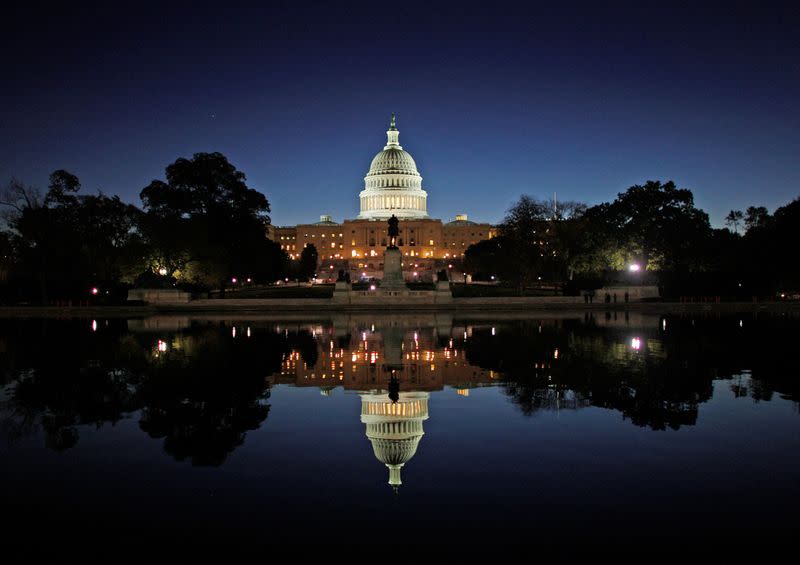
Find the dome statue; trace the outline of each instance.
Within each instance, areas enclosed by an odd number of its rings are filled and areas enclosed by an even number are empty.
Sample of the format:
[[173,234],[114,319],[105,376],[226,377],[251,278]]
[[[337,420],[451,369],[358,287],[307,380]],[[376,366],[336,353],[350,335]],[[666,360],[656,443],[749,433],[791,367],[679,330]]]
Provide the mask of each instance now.
[[361,420],[366,426],[366,435],[372,445],[375,457],[389,468],[389,483],[396,492],[401,484],[401,469],[415,454],[420,441],[424,434],[423,421],[428,419],[428,402],[429,394],[425,392],[400,392],[398,400],[394,402],[384,393],[366,393],[361,395],[362,403]]
[[393,114],[387,133],[387,145],[373,159],[368,172],[364,179],[365,185],[364,189],[360,194],[360,212],[358,219],[385,220],[394,215],[401,219],[427,218],[427,193],[422,188],[422,180],[413,157],[398,144],[399,132],[396,128],[395,114]]

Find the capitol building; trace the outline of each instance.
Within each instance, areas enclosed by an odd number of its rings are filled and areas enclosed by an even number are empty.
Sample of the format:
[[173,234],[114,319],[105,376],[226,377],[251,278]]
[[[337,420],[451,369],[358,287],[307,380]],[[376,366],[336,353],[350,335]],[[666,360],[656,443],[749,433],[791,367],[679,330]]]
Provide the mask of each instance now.
[[465,251],[470,245],[495,236],[495,228],[489,224],[470,221],[466,214],[456,214],[453,220],[445,222],[429,216],[427,206],[427,192],[423,189],[422,178],[412,156],[399,144],[399,133],[393,113],[387,135],[387,144],[373,159],[364,180],[364,187],[359,196],[360,212],[356,218],[336,222],[328,215],[322,215],[319,222],[294,226],[270,226],[269,236],[285,250],[291,259],[298,259],[304,247],[312,243],[319,253],[318,278],[333,278],[341,268],[351,273],[351,278],[380,277],[383,271],[383,252],[387,244],[388,219],[394,214],[400,221],[400,232],[397,243],[403,255],[403,271],[407,280],[429,280],[438,269],[456,269]]

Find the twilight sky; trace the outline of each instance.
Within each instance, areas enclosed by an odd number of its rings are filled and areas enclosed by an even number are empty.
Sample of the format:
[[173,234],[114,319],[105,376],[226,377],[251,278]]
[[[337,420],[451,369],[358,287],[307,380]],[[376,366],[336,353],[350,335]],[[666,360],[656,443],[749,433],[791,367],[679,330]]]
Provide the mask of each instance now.
[[0,55],[3,79],[0,91],[0,182],[14,178],[45,188],[49,172],[60,167],[79,175],[87,192],[102,190],[139,204],[138,192],[177,158],[204,151],[222,151],[271,202],[273,223],[283,225],[315,221],[325,212],[338,221],[358,214],[357,196],[373,155],[383,148],[390,112],[397,112],[401,143],[415,158],[427,190],[429,214],[446,220],[461,212],[476,220],[497,222],[521,193],[599,203],[646,179],[672,180],[694,191],[696,201],[719,227],[727,210],[761,204],[773,209],[800,195],[800,3],[754,1],[537,3],[337,2],[67,2],[58,8],[17,0],[4,8]]

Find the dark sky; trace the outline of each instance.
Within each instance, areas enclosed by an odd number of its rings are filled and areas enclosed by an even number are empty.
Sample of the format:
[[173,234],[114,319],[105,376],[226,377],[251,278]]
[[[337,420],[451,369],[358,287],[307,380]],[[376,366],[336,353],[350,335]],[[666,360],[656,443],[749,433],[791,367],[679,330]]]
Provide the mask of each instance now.
[[773,209],[800,194],[800,2],[541,2],[424,3],[398,2],[156,2],[65,2],[59,9],[20,0],[4,4],[1,35],[0,180],[15,178],[44,187],[50,171],[61,167],[79,175],[86,191],[102,190],[139,204],[138,192],[177,158],[204,151],[222,151],[271,202],[273,223],[282,225],[314,221],[324,212],[339,220],[357,215],[357,197],[372,156],[383,147],[390,112],[397,112],[401,143],[414,157],[422,174],[431,216],[447,219],[462,211],[477,220],[497,222],[521,193],[598,203],[645,179],[671,179],[695,192],[696,201],[719,226],[727,210],[758,204]]

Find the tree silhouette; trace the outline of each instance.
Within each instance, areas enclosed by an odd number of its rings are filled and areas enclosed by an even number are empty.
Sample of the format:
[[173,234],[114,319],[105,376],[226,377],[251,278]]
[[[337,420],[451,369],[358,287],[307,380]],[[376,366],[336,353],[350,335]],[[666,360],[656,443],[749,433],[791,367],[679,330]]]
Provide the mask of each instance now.
[[770,218],[767,208],[763,206],[755,207],[754,205],[747,208],[744,221],[746,230],[748,231],[765,227]]
[[6,210],[6,220],[12,231],[7,234],[13,253],[15,270],[10,274],[21,295],[28,294],[29,282],[35,281],[41,303],[46,303],[53,292],[62,297],[88,299],[90,287],[102,287],[104,291],[114,291],[122,279],[130,281],[143,266],[142,246],[138,233],[139,210],[134,206],[122,202],[117,196],[108,197],[101,193],[94,195],[79,195],[80,180],[74,175],[62,169],[51,173],[49,189],[44,197],[35,189],[13,180],[3,192],[0,202]]
[[[9,324],[0,324],[0,346],[10,354],[0,358],[0,373],[7,381],[8,401],[3,404],[4,414],[11,414],[2,423],[2,429],[11,439],[42,430],[47,448],[61,450],[72,448],[80,439],[79,426],[90,425],[100,427],[140,411],[140,428],[152,437],[163,439],[165,452],[179,460],[189,460],[196,465],[220,465],[237,446],[241,445],[247,432],[260,426],[269,414],[270,376],[279,371],[281,360],[290,352],[284,335],[266,331],[256,331],[246,339],[233,339],[230,327],[211,325],[193,327],[171,335],[159,334],[164,350],[158,347],[151,334],[128,334],[123,320],[87,337],[85,319],[54,323],[46,320],[31,320],[9,331]],[[42,343],[47,345],[48,355],[41,355]],[[31,341],[32,333],[40,338]]]
[[303,249],[299,258],[298,273],[300,279],[307,280],[313,277],[316,273],[318,260],[318,253],[316,247],[312,244],[307,244]]
[[725,216],[725,222],[728,226],[733,228],[734,233],[738,234],[739,225],[742,221],[744,216],[741,210],[732,210]]
[[232,278],[256,276],[266,281],[277,280],[285,266],[287,258],[278,245],[267,238],[269,203],[263,194],[247,185],[244,173],[238,170],[221,153],[197,153],[190,159],[180,158],[166,168],[166,181],[154,180],[140,192],[147,214],[142,227],[153,249],[153,255],[165,264],[170,271],[178,271],[182,281],[208,288],[218,287],[224,295],[225,286]]
[[631,259],[640,260],[643,268],[656,269],[677,269],[690,270],[696,268],[701,257],[697,254],[698,245],[703,243],[711,233],[708,214],[694,207],[693,193],[689,190],[677,187],[674,182],[648,181],[643,185],[635,185],[617,196],[614,201],[601,207],[619,245]]

